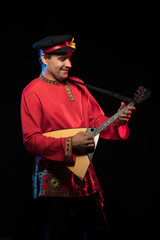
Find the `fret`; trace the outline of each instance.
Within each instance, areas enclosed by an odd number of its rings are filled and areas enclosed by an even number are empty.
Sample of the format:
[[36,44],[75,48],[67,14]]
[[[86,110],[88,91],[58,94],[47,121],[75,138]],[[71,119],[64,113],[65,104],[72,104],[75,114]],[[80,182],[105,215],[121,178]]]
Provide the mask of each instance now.
[[135,101],[132,101],[128,104],[122,109],[118,112],[116,113],[106,121],[103,123],[98,127],[96,129],[93,134],[94,137],[97,135],[103,130],[116,120],[120,114],[121,115],[126,109],[127,111],[128,107],[135,105]]

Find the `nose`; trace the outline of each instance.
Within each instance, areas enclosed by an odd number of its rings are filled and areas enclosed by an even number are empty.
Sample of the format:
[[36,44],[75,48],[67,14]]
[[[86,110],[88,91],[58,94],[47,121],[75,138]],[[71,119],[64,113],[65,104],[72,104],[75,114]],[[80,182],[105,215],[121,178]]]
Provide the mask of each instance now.
[[72,67],[71,62],[72,61],[68,58],[67,57],[65,64],[66,69],[67,68],[71,68]]

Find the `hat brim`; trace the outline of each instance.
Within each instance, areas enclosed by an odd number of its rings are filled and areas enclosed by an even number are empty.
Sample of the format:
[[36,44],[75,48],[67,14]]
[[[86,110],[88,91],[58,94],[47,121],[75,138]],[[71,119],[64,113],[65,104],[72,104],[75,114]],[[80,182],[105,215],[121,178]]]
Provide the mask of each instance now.
[[51,54],[62,53],[66,53],[70,51],[72,51],[72,53],[75,49],[71,47],[67,46],[65,47],[64,47],[51,51],[47,53]]

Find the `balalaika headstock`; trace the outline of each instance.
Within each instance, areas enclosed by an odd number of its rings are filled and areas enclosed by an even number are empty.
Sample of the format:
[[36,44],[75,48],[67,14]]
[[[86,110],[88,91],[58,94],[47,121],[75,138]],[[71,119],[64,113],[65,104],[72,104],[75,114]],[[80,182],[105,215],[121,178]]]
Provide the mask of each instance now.
[[134,99],[133,97],[134,102],[139,104],[140,103],[146,100],[150,97],[151,93],[150,92],[147,88],[145,88],[142,86],[140,86],[139,89],[135,95],[134,93]]

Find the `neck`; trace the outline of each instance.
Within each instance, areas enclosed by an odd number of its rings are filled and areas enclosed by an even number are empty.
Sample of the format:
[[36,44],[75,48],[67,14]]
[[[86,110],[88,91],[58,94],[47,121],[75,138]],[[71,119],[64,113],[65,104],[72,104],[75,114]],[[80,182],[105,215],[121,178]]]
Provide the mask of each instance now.
[[61,81],[57,79],[56,79],[54,75],[47,71],[48,70],[44,67],[42,70],[42,72],[43,76],[50,80],[55,81]]

